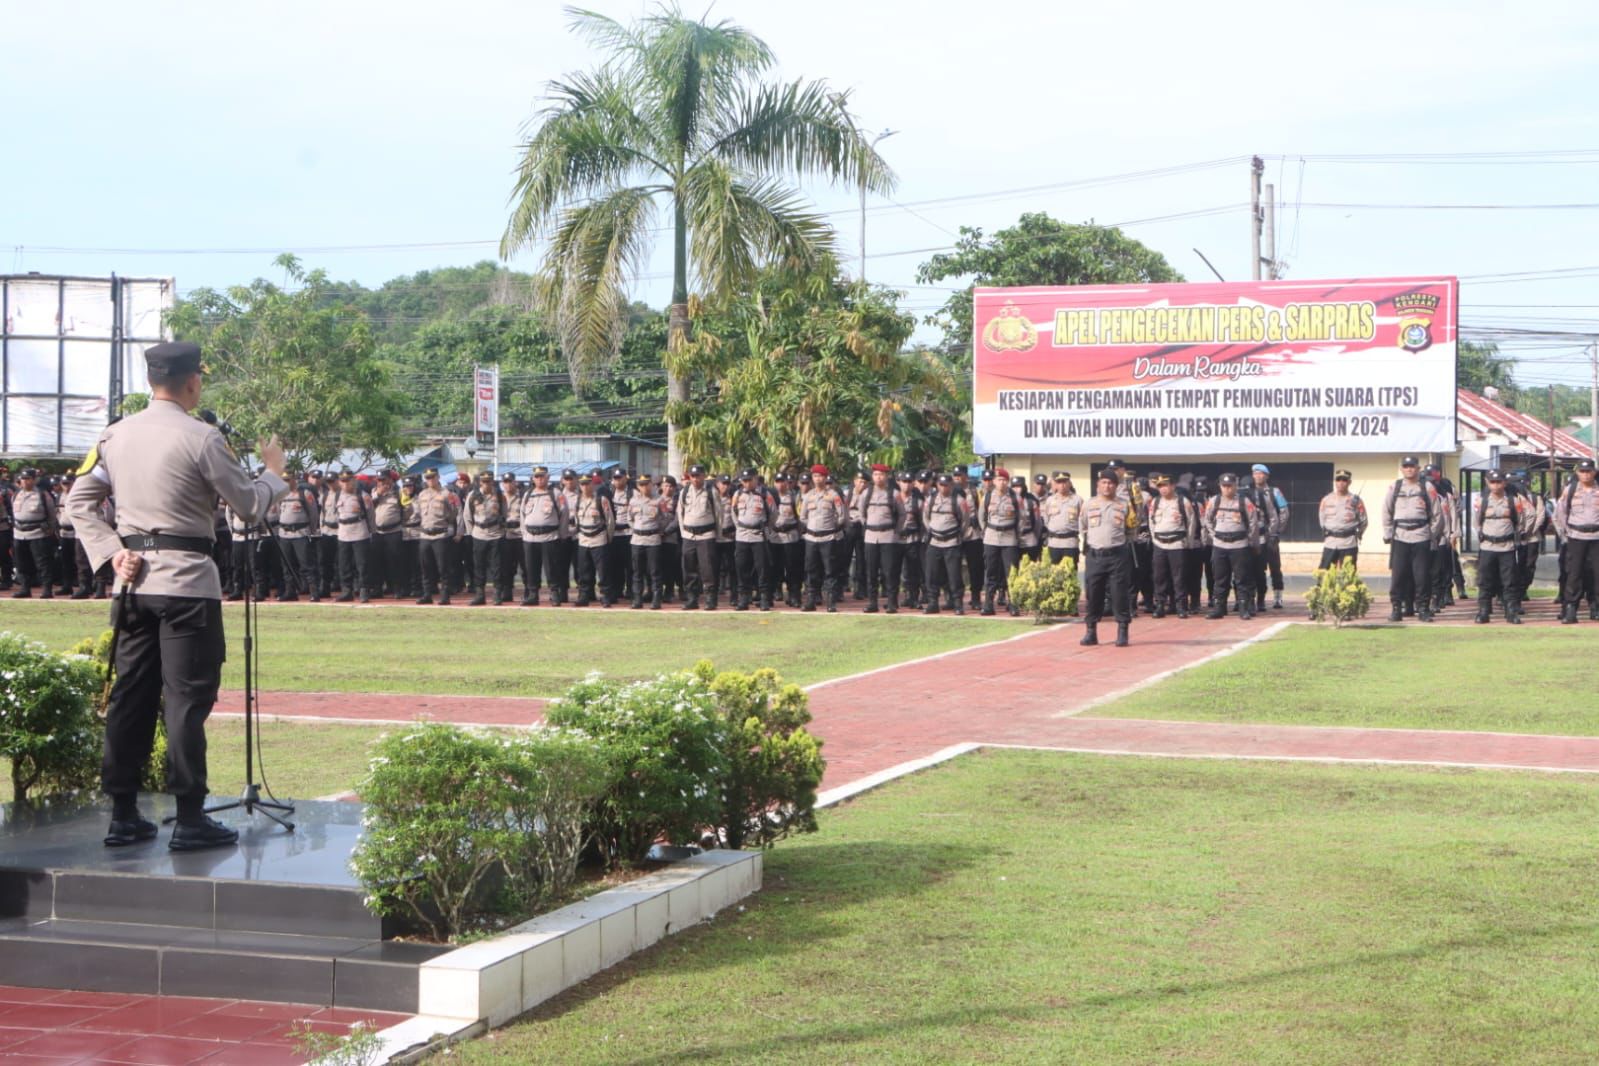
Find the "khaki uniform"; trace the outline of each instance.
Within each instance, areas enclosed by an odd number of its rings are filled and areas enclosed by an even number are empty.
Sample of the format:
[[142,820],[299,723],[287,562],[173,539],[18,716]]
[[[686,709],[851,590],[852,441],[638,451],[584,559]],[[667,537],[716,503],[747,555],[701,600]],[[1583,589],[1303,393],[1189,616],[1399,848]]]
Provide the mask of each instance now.
[[1585,488],[1579,481],[1574,481],[1560,496],[1556,504],[1554,522],[1557,533],[1564,543],[1562,550],[1562,601],[1565,608],[1565,622],[1575,622],[1577,601],[1585,596],[1588,601],[1590,620],[1599,621],[1599,483]]
[[459,527],[458,498],[446,488],[425,486],[411,501],[411,518],[416,524],[416,540],[421,580],[421,600],[430,602],[436,591],[444,604],[449,602],[450,547]]
[[576,573],[578,590],[576,606],[585,606],[595,598],[597,590],[603,606],[610,606],[613,601],[608,582],[608,551],[614,527],[614,514],[610,500],[597,494],[585,496],[580,493],[572,515],[576,533]]
[[1335,491],[1325,495],[1318,505],[1318,522],[1324,537],[1322,558],[1320,568],[1325,569],[1346,559],[1358,559],[1358,548],[1370,522],[1364,503],[1358,495],[1350,492],[1342,493]]
[[659,609],[663,592],[661,582],[661,553],[665,530],[670,517],[668,504],[660,496],[647,495],[642,489],[631,493],[627,502],[627,519],[631,534],[630,549],[633,578],[633,608],[642,607],[645,600],[649,600],[653,609]]
[[842,539],[848,526],[848,504],[836,489],[817,486],[801,496],[798,514],[805,546],[804,555],[807,584],[805,610],[814,610],[819,597],[825,601],[829,610],[836,610],[836,601],[843,576],[839,569],[835,543]]
[[1239,613],[1246,618],[1252,616],[1256,603],[1254,551],[1261,546],[1264,517],[1252,501],[1239,492],[1230,499],[1221,494],[1211,500],[1205,511],[1205,523],[1212,545],[1212,569],[1216,599],[1210,615],[1218,618],[1225,614],[1229,589],[1235,592]]
[[677,500],[677,515],[682,547],[681,554],[686,603],[684,609],[697,609],[702,593],[708,596],[707,606],[712,609],[716,607],[718,567],[716,540],[723,523],[723,503],[715,487],[708,482],[699,489],[690,481],[679,488]]

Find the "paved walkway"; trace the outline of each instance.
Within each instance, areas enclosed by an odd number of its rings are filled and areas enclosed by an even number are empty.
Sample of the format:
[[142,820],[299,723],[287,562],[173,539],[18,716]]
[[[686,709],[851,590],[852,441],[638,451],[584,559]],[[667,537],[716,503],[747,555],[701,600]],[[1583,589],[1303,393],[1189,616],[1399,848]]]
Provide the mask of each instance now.
[[[1406,730],[1354,729],[1106,719],[1091,716],[1093,707],[1124,692],[1232,650],[1302,612],[1294,607],[1247,622],[1140,618],[1134,625],[1132,647],[1080,647],[1081,625],[997,631],[995,643],[811,686],[812,729],[824,740],[828,766],[824,788],[836,788],[960,744],[1039,746],[1073,750],[1177,756],[1376,761],[1596,772],[1599,768],[1599,738]],[[268,692],[261,703],[266,714],[327,720],[403,722],[423,718],[467,724],[526,725],[540,721],[546,701],[533,699]],[[1450,609],[1434,626],[1471,625],[1471,607]],[[1553,603],[1528,604],[1532,624],[1554,624]],[[217,712],[224,714],[242,711],[240,694],[226,692]]]

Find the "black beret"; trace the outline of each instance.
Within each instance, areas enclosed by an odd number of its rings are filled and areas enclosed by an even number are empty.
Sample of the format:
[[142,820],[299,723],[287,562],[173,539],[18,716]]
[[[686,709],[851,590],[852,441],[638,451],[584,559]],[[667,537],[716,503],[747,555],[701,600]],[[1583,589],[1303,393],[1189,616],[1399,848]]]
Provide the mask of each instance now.
[[191,342],[164,342],[150,347],[144,351],[148,369],[169,376],[198,373],[204,373],[201,347]]

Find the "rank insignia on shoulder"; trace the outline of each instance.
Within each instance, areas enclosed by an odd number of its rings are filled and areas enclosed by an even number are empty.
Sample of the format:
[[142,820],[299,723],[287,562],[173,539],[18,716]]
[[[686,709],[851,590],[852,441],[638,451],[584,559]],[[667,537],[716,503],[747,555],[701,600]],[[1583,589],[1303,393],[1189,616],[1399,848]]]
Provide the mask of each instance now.
[[98,445],[94,445],[89,452],[81,465],[76,472],[76,476],[81,477],[88,476],[99,463],[98,454]]

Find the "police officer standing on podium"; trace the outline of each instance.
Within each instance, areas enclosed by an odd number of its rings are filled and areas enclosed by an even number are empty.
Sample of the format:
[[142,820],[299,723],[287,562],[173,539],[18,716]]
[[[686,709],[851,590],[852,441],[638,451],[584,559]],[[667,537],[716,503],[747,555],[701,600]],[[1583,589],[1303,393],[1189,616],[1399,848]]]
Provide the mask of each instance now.
[[[104,429],[67,503],[95,568],[110,560],[116,581],[114,682],[106,711],[103,786],[114,804],[106,846],[129,845],[156,837],[157,826],[141,817],[136,806],[138,785],[152,750],[157,713],[164,713],[168,743],[169,788],[177,800],[177,821],[169,845],[175,851],[234,845],[238,833],[204,815],[207,780],[205,725],[217,695],[225,647],[220,580],[212,557],[213,501],[219,495],[252,526],[264,520],[273,503],[286,492],[284,451],[275,437],[258,448],[264,471],[254,480],[242,469],[217,428],[191,417],[201,393],[201,352],[197,344],[168,341],[145,351],[152,397],[148,408]],[[101,518],[100,503],[114,495],[117,505],[115,530]]]

